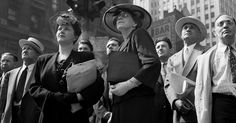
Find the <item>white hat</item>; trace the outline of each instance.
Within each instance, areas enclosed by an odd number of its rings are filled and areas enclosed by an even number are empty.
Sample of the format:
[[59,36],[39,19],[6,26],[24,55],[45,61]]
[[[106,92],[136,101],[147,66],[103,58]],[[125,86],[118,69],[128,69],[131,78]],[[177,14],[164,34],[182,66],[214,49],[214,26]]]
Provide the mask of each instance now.
[[188,17],[183,17],[178,20],[175,25],[175,30],[178,36],[181,37],[182,27],[187,23],[191,23],[196,25],[200,30],[201,35],[199,35],[198,42],[202,41],[206,38],[207,32],[206,28],[202,22],[198,19],[192,16],[186,16]]
[[41,54],[43,53],[44,49],[44,47],[42,43],[38,40],[32,37],[27,38],[29,39],[21,39],[19,40],[19,44],[21,48],[25,45],[30,45],[31,46],[37,51]]

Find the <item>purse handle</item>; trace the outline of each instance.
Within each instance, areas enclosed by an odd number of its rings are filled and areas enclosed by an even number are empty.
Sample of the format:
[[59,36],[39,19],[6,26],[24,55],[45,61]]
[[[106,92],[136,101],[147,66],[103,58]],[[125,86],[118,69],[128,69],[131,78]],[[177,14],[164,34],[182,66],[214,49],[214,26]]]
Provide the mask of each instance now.
[[47,93],[42,105],[39,118],[38,121],[38,123],[43,123],[44,114],[43,113],[44,107],[49,94],[49,92]]

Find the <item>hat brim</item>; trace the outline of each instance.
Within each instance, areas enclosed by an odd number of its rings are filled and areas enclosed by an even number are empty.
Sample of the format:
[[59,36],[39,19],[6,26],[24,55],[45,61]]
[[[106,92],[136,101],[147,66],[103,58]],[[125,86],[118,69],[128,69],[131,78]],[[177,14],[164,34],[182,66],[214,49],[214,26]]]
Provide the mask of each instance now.
[[119,4],[117,5],[116,5],[112,7],[105,12],[103,16],[103,23],[107,28],[108,30],[109,28],[108,32],[111,31],[115,33],[121,34],[119,30],[118,31],[116,27],[113,23],[114,15],[117,11],[118,10],[126,9],[132,11],[137,11],[142,12],[144,17],[141,19],[140,17],[142,24],[141,28],[148,29],[150,26],[152,22],[152,19],[150,14],[143,8],[139,6],[131,4]]
[[183,28],[184,24],[188,23],[192,23],[196,25],[200,29],[201,35],[197,36],[199,37],[197,42],[201,42],[202,41],[206,38],[207,32],[207,31],[203,23],[197,19],[190,17],[183,17],[177,21],[175,25],[175,30],[178,36],[181,38],[182,26]]
[[20,39],[19,42],[19,44],[21,48],[25,45],[29,45],[33,47],[35,50],[41,54],[43,53],[43,50],[42,52],[38,46],[35,46],[37,45],[32,42],[27,41],[29,40],[24,39]]

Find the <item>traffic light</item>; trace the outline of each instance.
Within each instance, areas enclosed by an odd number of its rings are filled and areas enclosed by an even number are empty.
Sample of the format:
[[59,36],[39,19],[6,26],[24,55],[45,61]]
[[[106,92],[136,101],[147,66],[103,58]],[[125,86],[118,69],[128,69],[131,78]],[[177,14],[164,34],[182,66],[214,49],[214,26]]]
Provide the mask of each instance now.
[[88,8],[88,17],[92,22],[95,18],[100,17],[100,13],[101,9],[105,6],[105,2],[104,1],[96,0],[90,0],[90,2]]
[[67,5],[70,6],[70,7],[73,11],[73,13],[79,16],[86,17],[88,13],[88,2],[90,1],[86,0],[66,0]]
[[74,11],[72,12],[78,16],[82,16],[82,17],[90,19],[92,22],[95,18],[100,17],[100,13],[101,9],[105,6],[105,2],[104,1],[96,0],[66,0],[67,5],[71,7],[70,8]]

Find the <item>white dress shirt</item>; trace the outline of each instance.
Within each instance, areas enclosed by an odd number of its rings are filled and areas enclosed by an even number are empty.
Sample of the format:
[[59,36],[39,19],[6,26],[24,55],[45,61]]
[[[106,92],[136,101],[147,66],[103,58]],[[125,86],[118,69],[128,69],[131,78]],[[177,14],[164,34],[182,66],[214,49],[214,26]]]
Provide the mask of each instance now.
[[186,62],[187,61],[190,54],[194,48],[196,44],[196,43],[193,44],[188,46],[184,46],[184,61]]
[[[212,79],[213,83],[212,90],[213,93],[224,93],[222,94],[232,95],[236,96],[236,88],[235,90],[236,85],[232,83],[232,77],[230,65],[229,60],[229,54],[230,52],[226,45],[220,42],[219,41],[218,45],[212,65],[213,70],[213,75]],[[232,46],[234,50],[233,51],[234,55],[236,54],[235,45]]]

